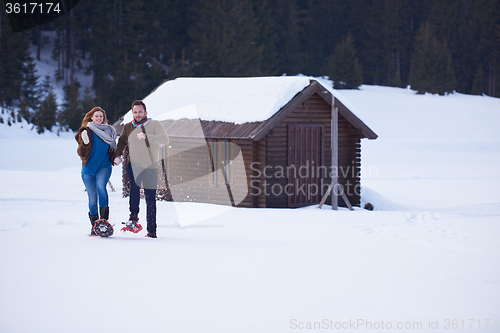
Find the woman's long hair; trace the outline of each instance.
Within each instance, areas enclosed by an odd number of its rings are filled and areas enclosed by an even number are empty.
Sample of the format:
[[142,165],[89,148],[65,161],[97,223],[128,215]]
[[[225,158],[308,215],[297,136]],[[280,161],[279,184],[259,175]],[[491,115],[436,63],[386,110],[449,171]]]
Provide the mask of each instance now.
[[82,121],[81,127],[86,127],[91,120],[95,112],[99,111],[103,113],[103,123],[110,125],[109,124],[106,115],[106,113],[101,107],[97,106],[93,108],[88,112],[87,112]]

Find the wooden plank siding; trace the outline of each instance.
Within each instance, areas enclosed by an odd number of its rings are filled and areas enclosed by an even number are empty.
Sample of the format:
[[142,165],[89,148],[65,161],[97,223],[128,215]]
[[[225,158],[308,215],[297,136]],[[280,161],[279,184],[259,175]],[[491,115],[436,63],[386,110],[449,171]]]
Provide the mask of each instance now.
[[[327,188],[331,181],[330,173],[331,157],[331,108],[321,97],[314,93],[309,99],[293,111],[267,135],[266,160],[269,175],[266,186],[267,190],[266,207],[283,208],[288,207],[288,198],[287,193],[278,191],[288,185],[288,177],[281,177],[278,171],[289,166],[288,155],[289,146],[288,139],[288,127],[292,124],[323,124],[323,160],[322,169],[326,168],[328,170],[320,186],[322,194]],[[351,204],[359,206],[360,202],[359,191],[355,192],[355,188],[359,190],[360,150],[360,135],[355,134],[354,127],[343,117],[339,115],[339,183],[343,186]],[[345,206],[343,200],[339,197],[339,205]]]
[[[264,208],[266,207],[266,195],[265,191],[266,185],[266,180],[264,170],[266,164],[267,142],[266,138],[262,139],[262,140],[253,142],[253,156],[252,161],[250,161],[250,171],[251,178],[249,178],[249,191],[253,198],[253,207]],[[247,165],[246,161],[244,165]]]
[[[209,143],[211,139],[187,138],[170,137],[170,147],[166,153],[167,157],[165,161],[166,171],[168,175],[168,185],[166,185],[163,171],[159,169],[159,176],[157,196],[158,200],[182,202],[200,202],[227,205],[231,204],[225,183],[211,184],[210,179],[210,164]],[[250,140],[229,140],[235,144],[240,151],[244,162],[244,173],[235,172],[229,182],[232,191],[249,191],[241,202],[236,202],[236,207],[265,207],[265,192],[258,187],[261,182],[265,181],[263,171],[265,164],[265,149],[266,139],[256,142]],[[129,196],[130,183],[124,167],[123,174],[124,185],[123,192],[124,197]],[[251,180],[259,174],[255,168],[260,168],[260,177],[256,177],[257,181],[252,188]],[[128,148],[125,155],[124,166],[128,163]],[[201,140],[206,141],[206,146],[200,145]],[[260,162],[252,167],[251,163],[255,161]]]
[[[159,177],[157,199],[162,200],[181,202],[201,202],[228,205],[232,205],[224,180],[217,183],[211,183],[210,167],[211,165],[209,145],[210,139],[170,137],[170,146],[166,153],[167,157],[165,163],[168,176],[168,190],[166,187],[163,170],[159,170]],[[236,155],[240,152],[245,164],[243,172],[234,172],[228,181],[233,195],[236,191],[248,193],[241,202],[236,202],[237,207],[254,207],[260,203],[252,194],[249,181],[252,177],[250,165],[254,155],[254,143],[250,140],[219,140],[232,143],[236,149]],[[124,186],[123,197],[129,196],[129,186]],[[125,184],[129,184],[125,169],[123,175]],[[260,202],[261,206],[264,200],[262,196]],[[202,145],[204,140],[207,145]]]

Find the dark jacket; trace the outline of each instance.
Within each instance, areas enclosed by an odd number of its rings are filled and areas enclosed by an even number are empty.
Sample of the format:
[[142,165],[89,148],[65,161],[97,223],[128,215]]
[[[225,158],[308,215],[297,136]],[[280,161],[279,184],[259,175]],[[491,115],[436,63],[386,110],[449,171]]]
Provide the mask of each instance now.
[[[87,163],[90,157],[92,149],[93,139],[93,135],[91,130],[87,127],[81,127],[78,132],[75,136],[75,139],[78,143],[77,153],[80,157],[82,161],[82,165],[85,166]],[[89,138],[89,142],[86,146],[83,142],[83,138],[82,140],[81,134],[83,130],[87,130],[87,133]],[[111,148],[108,151],[109,158],[112,164],[113,164],[114,158],[115,158],[115,154]]]

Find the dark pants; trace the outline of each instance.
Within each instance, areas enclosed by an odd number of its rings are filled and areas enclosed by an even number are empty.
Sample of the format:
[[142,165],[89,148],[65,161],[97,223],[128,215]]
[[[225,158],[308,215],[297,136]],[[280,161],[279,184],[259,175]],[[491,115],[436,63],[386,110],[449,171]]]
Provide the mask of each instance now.
[[[129,209],[132,214],[138,215],[139,211],[140,197],[140,185],[143,184],[145,196],[146,204],[147,230],[150,233],[156,233],[157,228],[156,217],[156,188],[158,175],[158,171],[155,169],[143,169],[134,165],[132,168],[132,163],[127,164],[127,171],[131,184],[129,202]],[[134,170],[137,175],[138,176],[134,177]]]

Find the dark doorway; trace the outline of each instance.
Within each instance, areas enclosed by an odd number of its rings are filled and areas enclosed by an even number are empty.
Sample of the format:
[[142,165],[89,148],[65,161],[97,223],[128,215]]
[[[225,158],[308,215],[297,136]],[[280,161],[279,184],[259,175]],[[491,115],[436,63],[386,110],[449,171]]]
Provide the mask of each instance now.
[[323,124],[289,124],[288,127],[288,184],[286,190],[288,197],[288,207],[300,207],[319,203],[322,196],[322,182],[326,168],[322,167],[323,159]]

